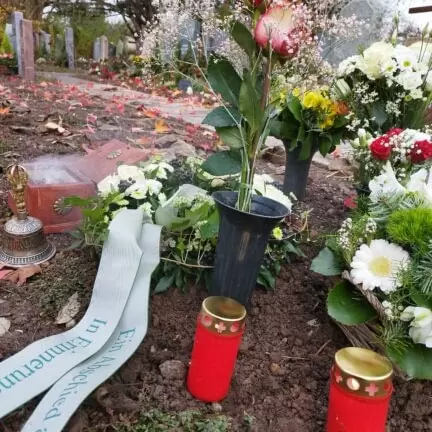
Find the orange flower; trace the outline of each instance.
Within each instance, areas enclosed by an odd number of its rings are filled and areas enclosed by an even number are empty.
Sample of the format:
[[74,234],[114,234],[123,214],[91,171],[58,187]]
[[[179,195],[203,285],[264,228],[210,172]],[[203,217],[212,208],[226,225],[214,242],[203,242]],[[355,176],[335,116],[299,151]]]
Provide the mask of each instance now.
[[345,102],[341,101],[337,102],[336,101],[334,110],[338,115],[342,115],[344,116],[349,114],[350,110],[348,106]]

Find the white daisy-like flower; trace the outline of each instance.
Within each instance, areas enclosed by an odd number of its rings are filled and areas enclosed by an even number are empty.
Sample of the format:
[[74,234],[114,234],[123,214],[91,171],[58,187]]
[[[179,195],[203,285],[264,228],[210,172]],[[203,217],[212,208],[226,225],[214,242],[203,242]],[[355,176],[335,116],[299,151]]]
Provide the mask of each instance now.
[[432,312],[430,309],[422,307],[417,307],[409,306],[401,313],[400,318],[401,320],[406,322],[411,321],[409,331],[409,335],[415,343],[422,344],[429,348],[432,348]]
[[120,180],[119,176],[115,175],[109,175],[99,182],[97,186],[98,192],[102,195],[108,195],[109,193],[118,191],[118,187],[120,182]]
[[[149,189],[148,182],[149,180],[142,179],[137,181],[130,186],[126,189],[125,194],[126,196],[130,196],[136,199],[144,199],[147,194]],[[135,198],[135,196],[139,196],[143,198]]]
[[157,195],[161,192],[162,186],[162,185],[159,181],[150,179],[149,178],[146,182],[148,187],[148,193],[151,195]]
[[408,253],[399,246],[381,239],[371,241],[370,245],[364,244],[359,248],[355,254],[351,263],[351,276],[355,284],[362,284],[363,288],[371,291],[378,287],[385,295],[395,291],[400,284],[398,278],[400,271],[406,268],[410,261],[410,257]]
[[136,181],[145,178],[143,170],[137,167],[138,166],[128,165],[120,165],[117,170],[118,175],[120,179],[121,180],[128,181],[132,180]]
[[167,172],[172,172],[175,170],[172,166],[165,162],[154,162],[156,163],[151,163],[145,166],[144,168],[144,172],[147,173],[154,173],[155,177],[159,179],[167,179]]

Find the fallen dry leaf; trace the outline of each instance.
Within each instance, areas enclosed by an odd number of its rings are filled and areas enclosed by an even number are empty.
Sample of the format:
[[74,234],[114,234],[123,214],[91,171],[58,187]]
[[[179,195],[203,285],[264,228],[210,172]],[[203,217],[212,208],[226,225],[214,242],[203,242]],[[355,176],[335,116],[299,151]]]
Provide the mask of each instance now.
[[160,134],[168,133],[170,130],[169,126],[165,123],[165,120],[161,119],[160,119],[155,122],[155,129],[154,127],[155,133]]
[[7,280],[15,283],[19,286],[21,286],[25,284],[27,280],[28,279],[34,275],[41,273],[41,267],[38,265],[32,265],[30,266],[22,267],[18,269],[13,271],[7,275],[6,274],[5,280]]
[[134,141],[136,142],[135,143],[140,145],[145,146],[149,145],[151,142],[150,138],[145,136],[143,136]]
[[7,333],[10,328],[11,324],[9,320],[5,318],[0,318],[0,336],[2,336],[6,333]]
[[6,108],[0,108],[0,115],[5,115],[9,114],[10,110],[10,108],[8,107],[4,107]]
[[80,308],[80,304],[78,300],[78,292],[75,292],[68,300],[66,304],[60,311],[56,319],[55,323],[59,325],[68,323],[76,316]]

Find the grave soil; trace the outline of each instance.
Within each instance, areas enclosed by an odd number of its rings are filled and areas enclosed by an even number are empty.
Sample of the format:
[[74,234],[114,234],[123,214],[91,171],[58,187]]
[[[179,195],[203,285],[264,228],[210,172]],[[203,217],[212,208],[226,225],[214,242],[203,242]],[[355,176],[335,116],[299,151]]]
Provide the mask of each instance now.
[[[313,165],[308,188],[308,196],[301,209],[312,209],[309,227],[310,239],[301,246],[309,258],[295,259],[283,268],[274,291],[267,292],[259,287],[255,290],[230,394],[220,405],[208,405],[195,401],[186,390],[184,380],[164,379],[158,367],[167,360],[179,360],[187,366],[192,347],[196,316],[206,292],[198,287],[191,287],[185,295],[173,288],[164,294],[151,296],[151,320],[147,337],[136,353],[124,367],[85,401],[65,430],[69,432],[92,431],[182,431],[178,428],[140,429],[135,426],[140,413],[155,409],[169,413],[198,409],[204,415],[222,414],[230,419],[230,431],[282,432],[318,432],[324,430],[326,414],[329,372],[335,350],[350,345],[338,328],[327,316],[325,306],[326,294],[333,282],[309,271],[310,260],[319,250],[325,233],[336,229],[346,215],[342,200],[353,191],[346,180]],[[81,306],[78,321],[87,307],[98,265],[85,250],[66,250],[71,242],[71,236],[64,234],[50,236],[60,251],[56,257],[22,287],[0,280],[0,316],[8,318],[12,324],[9,332],[0,338],[0,361],[14,354],[32,342],[46,336],[62,332],[65,328],[54,325],[55,316],[71,295],[78,290]],[[12,158],[19,161],[43,154],[81,151],[81,144],[89,142],[84,133],[69,140],[74,146],[62,144],[63,137],[41,134],[35,131],[25,135],[9,127],[25,121],[26,127],[36,127],[38,117],[54,110],[63,118],[64,126],[77,132],[86,127],[87,113],[106,117],[107,124],[115,115],[104,110],[106,102],[93,100],[91,108],[79,107],[70,111],[70,101],[45,101],[43,93],[24,86],[18,81],[4,81],[0,82],[15,100],[10,106],[26,102],[31,113],[0,116],[0,141],[12,154],[0,156],[0,165],[5,166]],[[432,384],[424,382],[405,382],[396,377],[389,422],[391,432],[432,430]],[[18,432],[38,401],[33,400],[0,421],[0,431]],[[134,118],[135,110],[126,108],[124,133],[148,120],[142,117]],[[1,173],[0,215],[4,218],[7,214],[5,173]],[[270,175],[276,170],[276,166],[262,164]],[[55,95],[67,94],[70,90],[60,86]],[[169,125],[180,129],[181,125],[167,120]]]

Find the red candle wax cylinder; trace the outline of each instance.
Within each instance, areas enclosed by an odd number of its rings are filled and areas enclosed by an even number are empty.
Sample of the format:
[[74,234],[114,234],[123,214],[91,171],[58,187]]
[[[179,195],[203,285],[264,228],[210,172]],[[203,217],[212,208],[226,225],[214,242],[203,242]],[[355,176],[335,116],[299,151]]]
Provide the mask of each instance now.
[[194,344],[187,381],[188,391],[196,398],[205,402],[216,402],[225,398],[228,394],[242,336],[244,332],[244,321],[246,314],[244,307],[234,300],[223,297],[210,297],[203,302],[203,306],[198,318]]
[[391,380],[392,368],[389,360],[371,351],[360,348],[347,348],[336,353],[336,360],[331,372],[330,390],[327,423],[327,432],[385,432],[389,405],[393,388]]

